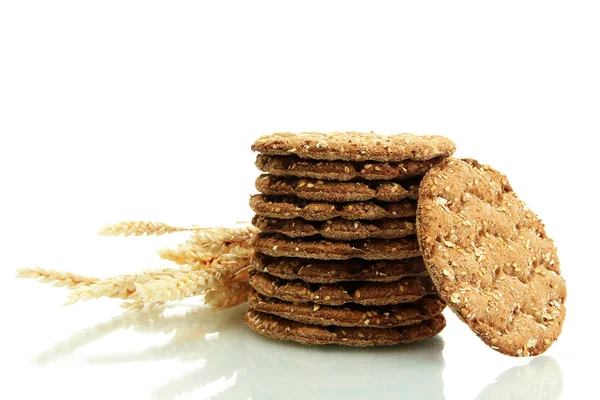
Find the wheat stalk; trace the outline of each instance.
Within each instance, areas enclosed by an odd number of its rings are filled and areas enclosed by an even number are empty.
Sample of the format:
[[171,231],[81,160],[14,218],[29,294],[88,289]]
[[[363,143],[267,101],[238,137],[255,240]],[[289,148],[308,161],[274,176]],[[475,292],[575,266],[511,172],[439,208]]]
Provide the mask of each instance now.
[[121,235],[128,236],[134,235],[139,236],[144,234],[148,236],[153,235],[160,235],[184,231],[200,231],[207,228],[194,227],[190,228],[182,227],[174,227],[161,222],[128,221],[122,221],[115,224],[109,224],[101,228],[97,233],[104,236],[117,236]]
[[18,268],[16,277],[23,278],[33,279],[43,283],[53,283],[53,286],[58,287],[66,287],[72,289],[93,284],[98,280],[97,278],[84,276],[67,272],[43,269],[43,268],[36,267],[34,268]]

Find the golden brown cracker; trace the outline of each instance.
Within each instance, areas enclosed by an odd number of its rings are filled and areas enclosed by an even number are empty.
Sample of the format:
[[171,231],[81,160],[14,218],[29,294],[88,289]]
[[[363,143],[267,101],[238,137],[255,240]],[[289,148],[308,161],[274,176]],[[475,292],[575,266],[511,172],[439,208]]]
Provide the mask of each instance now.
[[387,328],[417,324],[441,314],[446,305],[437,297],[424,297],[414,302],[389,306],[369,307],[351,304],[347,304],[343,306],[329,306],[312,303],[292,303],[283,301],[276,298],[264,296],[254,291],[249,296],[248,302],[250,307],[258,311],[278,316],[286,319],[308,324],[329,326],[329,325],[350,327],[351,326],[367,326],[377,328]]
[[429,276],[421,257],[417,257],[400,260],[379,260],[371,261],[359,259],[353,259],[342,261],[328,261],[309,259],[285,257],[272,257],[256,252],[252,261],[254,269],[261,272],[267,272],[271,275],[284,279],[290,280],[299,279],[311,283],[333,283],[347,281],[385,282],[396,281],[409,276]]
[[420,254],[417,238],[413,236],[397,239],[369,239],[346,242],[340,241],[321,240],[312,238],[300,238],[292,239],[279,234],[259,233],[253,245],[257,251],[275,257],[295,257],[328,260],[343,260],[353,258],[360,258],[370,260],[395,260],[416,257]]
[[383,329],[364,327],[342,327],[309,325],[289,320],[250,309],[245,314],[244,322],[249,328],[262,335],[277,340],[288,340],[307,345],[314,345],[335,344],[362,347],[391,345],[403,343],[410,343],[435,336],[443,330],[446,324],[443,314],[415,325]]
[[370,306],[395,304],[415,301],[429,294],[435,294],[435,289],[429,277],[417,278],[411,277],[392,282],[348,282],[332,284],[311,284],[301,281],[291,281],[283,280],[263,272],[251,271],[249,281],[250,285],[258,292],[264,296],[273,297],[289,302],[312,302],[318,304],[336,306],[348,303],[353,303]]
[[366,220],[402,218],[416,216],[416,200],[406,200],[391,203],[371,202],[340,203],[314,202],[291,197],[257,195],[250,196],[250,206],[257,215],[274,218],[285,219],[301,218],[306,220],[321,221],[339,217],[344,219],[355,220],[366,219]]
[[439,157],[446,157],[452,155],[455,150],[455,145],[451,140],[441,136],[422,136],[404,133],[392,135],[381,135],[373,133],[347,132],[319,133],[315,132],[291,133],[286,132],[262,136],[256,140],[252,146],[252,150],[269,155],[295,155],[303,158],[329,160],[369,161],[369,160],[386,162],[410,159],[415,160],[427,160]]
[[560,334],[565,316],[566,285],[560,274],[559,262],[553,241],[547,236],[542,222],[517,196],[504,175],[474,160],[448,159],[428,172],[422,182],[418,207],[417,228],[424,259],[428,270],[442,297],[459,317],[488,345],[499,352],[514,356],[538,355],[547,350]]
[[255,187],[261,194],[276,196],[294,196],[305,200],[335,202],[353,202],[375,200],[386,202],[397,202],[407,199],[417,200],[418,196],[419,180],[399,181],[377,181],[347,182],[327,181],[304,178],[288,177],[280,177],[262,173],[255,181]]
[[306,237],[319,235],[326,239],[337,240],[357,240],[370,238],[383,239],[393,239],[400,238],[416,234],[414,219],[385,219],[370,221],[353,221],[340,218],[324,221],[308,221],[300,218],[292,219],[277,219],[259,216],[255,216],[251,223],[263,232],[280,233],[291,238]]
[[424,175],[431,167],[442,161],[444,157],[439,157],[424,161],[406,160],[398,162],[379,162],[371,161],[361,162],[339,161],[328,161],[304,159],[294,156],[270,156],[259,153],[255,164],[260,171],[279,176],[292,176],[333,181],[368,180],[402,180]]

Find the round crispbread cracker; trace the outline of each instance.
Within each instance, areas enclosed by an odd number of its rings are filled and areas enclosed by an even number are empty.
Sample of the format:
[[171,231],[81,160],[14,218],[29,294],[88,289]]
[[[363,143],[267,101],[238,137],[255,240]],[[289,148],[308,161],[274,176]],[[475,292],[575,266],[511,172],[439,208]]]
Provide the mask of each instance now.
[[255,187],[261,194],[276,196],[294,196],[305,200],[335,202],[351,202],[375,200],[385,202],[397,202],[407,199],[418,199],[419,181],[414,179],[403,181],[380,181],[346,182],[328,181],[291,177],[280,177],[263,173],[255,181]]
[[436,294],[435,289],[429,277],[410,277],[392,282],[348,282],[332,284],[310,284],[300,280],[292,281],[282,280],[265,272],[250,271],[249,283],[256,291],[265,296],[277,298],[289,302],[305,303],[310,302],[323,305],[337,306],[348,303],[354,303],[367,306],[377,306],[413,302],[429,294]]
[[329,261],[288,257],[272,257],[255,251],[252,260],[252,264],[255,270],[288,280],[294,280],[298,279],[311,283],[331,283],[355,281],[374,282],[386,282],[397,281],[405,277],[416,276],[427,277],[428,273],[424,265],[422,257],[417,257],[400,260],[379,260],[371,261],[359,259],[354,259],[339,261]]
[[427,160],[438,157],[446,157],[452,155],[455,150],[455,145],[451,140],[441,136],[422,136],[404,133],[392,135],[383,135],[372,133],[348,132],[319,133],[314,132],[305,132],[301,133],[277,133],[262,136],[256,140],[252,146],[252,150],[269,155],[295,155],[302,158],[330,160],[366,161],[370,160],[387,162],[409,160]]
[[431,167],[442,161],[444,157],[439,157],[424,161],[406,160],[399,162],[376,162],[372,161],[362,162],[338,161],[325,161],[305,159],[294,156],[270,156],[259,153],[255,164],[260,171],[279,176],[294,176],[304,178],[322,179],[332,181],[347,181],[359,179],[370,180],[401,180],[424,175]]
[[256,215],[251,223],[263,232],[280,233],[291,238],[307,237],[319,235],[326,239],[337,240],[358,240],[371,238],[376,239],[395,239],[417,234],[416,231],[414,218],[406,219],[383,219],[371,221],[353,221],[340,218],[324,221],[308,221],[300,218],[294,219],[276,219]]
[[329,260],[343,260],[353,258],[360,258],[370,260],[396,260],[420,256],[419,245],[416,236],[412,236],[396,239],[369,239],[346,242],[342,241],[320,240],[320,238],[289,238],[279,234],[261,233],[256,236],[253,247],[260,252],[275,257],[294,257]]
[[251,196],[249,204],[251,208],[257,215],[274,218],[285,219],[301,218],[312,221],[323,221],[339,217],[350,220],[365,220],[388,219],[412,217],[416,215],[416,201],[407,199],[402,201],[389,203],[375,202],[334,203],[326,202],[314,202],[293,197],[267,196],[258,194]]
[[422,298],[414,302],[387,306],[369,307],[352,304],[347,304],[343,306],[329,306],[312,303],[294,303],[286,302],[276,298],[264,296],[255,291],[249,295],[248,302],[249,306],[255,310],[271,314],[290,320],[313,325],[333,326],[352,326],[380,328],[387,328],[417,324],[441,314],[445,307],[444,303],[435,296]]
[[440,315],[415,325],[384,329],[380,328],[321,326],[304,324],[257,311],[250,308],[245,314],[244,321],[249,328],[262,335],[275,340],[288,340],[307,345],[317,345],[334,344],[361,347],[392,345],[403,343],[410,343],[435,336],[443,330],[446,324],[444,317]]
[[448,159],[429,171],[423,179],[420,191],[417,218],[417,231],[426,267],[442,298],[459,317],[490,347],[502,353],[513,356],[530,356],[540,354],[547,350],[560,334],[565,316],[566,285],[560,274],[559,262],[553,241],[547,236],[542,222],[515,194],[504,175],[473,160]]

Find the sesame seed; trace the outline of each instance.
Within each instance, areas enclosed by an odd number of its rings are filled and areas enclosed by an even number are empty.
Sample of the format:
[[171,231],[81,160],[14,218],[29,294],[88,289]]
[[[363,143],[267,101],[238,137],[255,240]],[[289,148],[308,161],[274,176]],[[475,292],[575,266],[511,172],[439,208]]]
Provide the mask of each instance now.
[[459,300],[460,294],[456,292],[451,295],[450,299],[452,303],[460,303],[460,298]]
[[313,306],[313,311],[316,311],[320,309],[320,305],[316,304]]

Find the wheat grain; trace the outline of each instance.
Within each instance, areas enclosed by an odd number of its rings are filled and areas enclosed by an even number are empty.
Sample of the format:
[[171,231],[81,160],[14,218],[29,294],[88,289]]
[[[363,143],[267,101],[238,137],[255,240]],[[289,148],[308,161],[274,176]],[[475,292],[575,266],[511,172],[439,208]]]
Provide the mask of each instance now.
[[53,286],[60,287],[67,287],[70,289],[93,284],[99,279],[92,277],[84,276],[67,272],[63,272],[54,270],[49,270],[37,267],[33,268],[21,268],[17,269],[17,278],[24,278],[33,279],[43,283],[53,283]]
[[103,227],[97,233],[104,236],[116,236],[120,235],[129,236],[133,235],[137,236],[144,235],[150,236],[151,235],[160,235],[184,231],[198,231],[206,228],[192,227],[193,228],[178,227],[174,227],[161,222],[128,221],[122,221],[115,224],[110,224]]

